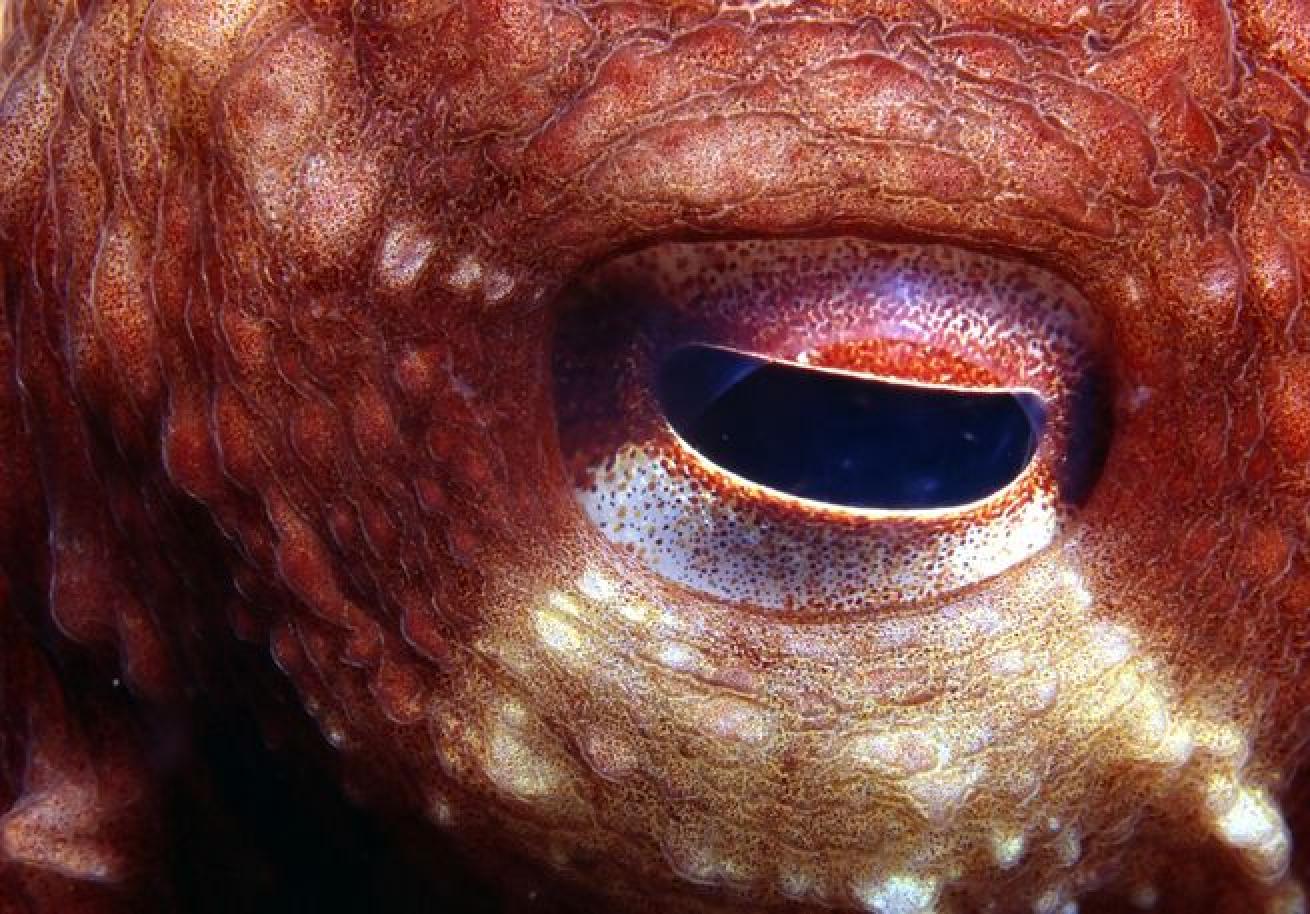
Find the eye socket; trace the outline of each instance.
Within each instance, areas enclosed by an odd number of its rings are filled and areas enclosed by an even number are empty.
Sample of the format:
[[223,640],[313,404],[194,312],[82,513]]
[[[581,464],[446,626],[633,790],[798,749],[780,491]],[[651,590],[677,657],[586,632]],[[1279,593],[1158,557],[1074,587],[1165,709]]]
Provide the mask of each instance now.
[[1034,455],[1046,416],[1040,397],[1031,391],[989,390],[918,384],[778,361],[719,347],[693,343],[672,350],[659,365],[656,387],[660,404],[675,432],[700,455],[726,471],[788,495],[841,506],[890,510],[957,508],[993,494],[1015,480]]
[[897,245],[849,238],[663,244],[595,266],[562,297],[553,356],[560,452],[581,510],[600,537],[635,554],[657,578],[756,610],[825,615],[921,603],[993,577],[1056,542],[1093,486],[1109,438],[1108,394],[1100,367],[1104,331],[1089,305],[1070,284],[1039,268],[944,245]]

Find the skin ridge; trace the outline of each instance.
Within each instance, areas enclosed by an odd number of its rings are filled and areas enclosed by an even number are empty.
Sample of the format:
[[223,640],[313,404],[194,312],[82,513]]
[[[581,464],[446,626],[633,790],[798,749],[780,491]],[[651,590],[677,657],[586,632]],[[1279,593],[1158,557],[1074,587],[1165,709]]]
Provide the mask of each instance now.
[[[155,824],[171,802],[223,820],[222,801],[198,799],[141,749],[159,719],[199,742],[189,720],[247,714],[271,695],[263,732],[402,832],[450,857],[443,828],[513,905],[607,910],[733,910],[761,892],[769,909],[886,908],[889,881],[815,900],[706,876],[624,815],[577,721],[611,721],[609,707],[562,663],[522,672],[521,618],[542,592],[592,600],[573,584],[593,547],[558,468],[549,381],[550,301],[586,266],[662,241],[767,236],[939,241],[1022,260],[1075,284],[1108,322],[1118,444],[1084,513],[1079,567],[1104,619],[1130,626],[1183,713],[1208,706],[1246,741],[1234,791],[1278,798],[1291,835],[1304,834],[1309,574],[1302,549],[1310,436],[1305,288],[1310,262],[1310,22],[1295,4],[1178,2],[1084,9],[1073,3],[568,4],[539,2],[222,4],[157,2],[0,3],[0,306],[0,655],[3,659],[0,896],[21,911],[186,909],[166,886],[175,867]],[[1196,856],[1160,889],[1157,911],[1296,910],[1301,851],[1274,873],[1201,829],[1164,828],[1144,857]],[[698,643],[720,679],[687,692],[707,701],[757,693],[721,679],[767,672],[742,658],[774,635],[742,630]],[[623,854],[608,863],[582,837],[545,863],[551,833],[590,835],[546,775],[568,771]],[[495,768],[490,732],[556,765]],[[1133,886],[1101,887],[1088,876],[1084,910],[1120,910]],[[962,879],[942,910],[981,910],[990,885]],[[1030,910],[1046,877],[1021,869],[1008,890]],[[1152,779],[1126,761],[1113,773],[1122,795]],[[1118,859],[1089,835],[1081,867]],[[652,682],[700,680],[657,659]],[[650,729],[707,747],[661,717]]]

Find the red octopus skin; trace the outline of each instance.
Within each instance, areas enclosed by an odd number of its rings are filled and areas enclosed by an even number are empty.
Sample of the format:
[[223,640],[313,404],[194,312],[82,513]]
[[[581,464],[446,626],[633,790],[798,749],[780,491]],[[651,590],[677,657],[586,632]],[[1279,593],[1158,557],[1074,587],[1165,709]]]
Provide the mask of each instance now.
[[[1304,912],[1310,625],[1310,99],[1310,7],[1300,0],[669,0],[10,0],[0,6],[0,913],[318,909],[724,912]],[[1098,480],[1078,505],[1046,486],[1063,521],[1041,549],[960,589],[921,569],[923,517],[843,515],[742,485],[665,442],[660,465],[697,490],[711,523],[755,518],[898,544],[916,601],[845,597],[880,592],[877,567],[796,613],[731,598],[791,586],[767,576],[706,591],[614,546],[579,506],[556,428],[550,343],[563,290],[623,254],[729,240],[736,252],[941,249],[1048,274],[1077,291],[1102,329],[1088,350],[1107,371],[1111,437]],[[1012,494],[948,514],[936,530],[978,537]]]

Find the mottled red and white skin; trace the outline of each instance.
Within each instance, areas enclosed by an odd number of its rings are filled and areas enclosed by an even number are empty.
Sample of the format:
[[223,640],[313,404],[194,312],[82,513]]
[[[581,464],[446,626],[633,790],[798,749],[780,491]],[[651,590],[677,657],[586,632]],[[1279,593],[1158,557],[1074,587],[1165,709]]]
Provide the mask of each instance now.
[[[862,911],[884,914],[1305,911],[1310,628],[1310,8],[1301,0],[722,0],[9,0],[0,61],[0,891],[2,914],[273,910],[290,902],[272,844],[325,848],[297,866],[301,883],[356,887],[340,907],[598,912]],[[652,364],[684,341],[919,383],[1035,389],[1052,410],[1037,456],[1012,485],[977,503],[932,512],[858,510],[810,502],[751,484],[694,455],[662,419],[651,391]],[[288,773],[254,796],[263,768]]]

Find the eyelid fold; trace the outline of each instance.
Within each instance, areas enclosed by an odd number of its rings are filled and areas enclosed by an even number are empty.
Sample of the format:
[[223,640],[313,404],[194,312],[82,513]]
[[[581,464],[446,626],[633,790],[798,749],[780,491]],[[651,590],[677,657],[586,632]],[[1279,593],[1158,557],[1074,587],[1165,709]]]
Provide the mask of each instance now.
[[[1089,304],[1069,283],[1037,267],[945,245],[885,243],[842,237],[662,244],[605,262],[588,273],[565,294],[555,356],[561,444],[579,505],[602,537],[635,553],[661,577],[713,597],[763,610],[833,615],[931,600],[986,580],[1049,546],[1065,531],[1094,478],[1108,428],[1100,360],[1103,332]],[[745,480],[704,458],[670,427],[655,391],[658,366],[672,351],[697,343],[858,375],[965,390],[1032,391],[1046,406],[1046,423],[1033,458],[1012,482],[994,494],[958,507],[917,510],[855,508],[804,499]]]

